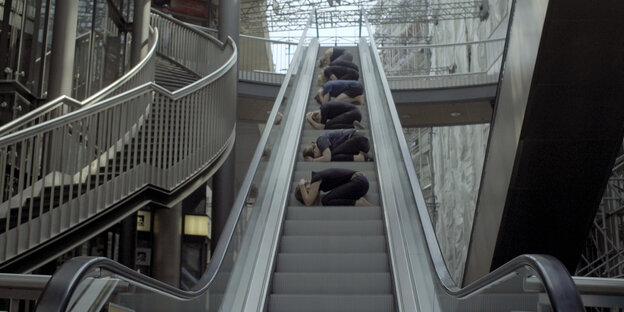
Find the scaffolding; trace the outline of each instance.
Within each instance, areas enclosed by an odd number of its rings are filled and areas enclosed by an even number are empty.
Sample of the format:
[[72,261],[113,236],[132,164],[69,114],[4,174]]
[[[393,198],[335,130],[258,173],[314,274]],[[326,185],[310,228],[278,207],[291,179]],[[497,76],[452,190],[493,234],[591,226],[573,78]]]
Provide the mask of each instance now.
[[436,23],[441,20],[447,20],[471,18],[478,18],[482,10],[481,1],[470,0],[447,3],[428,3],[428,1],[386,1],[364,0],[309,0],[289,1],[268,0],[247,2],[241,8],[241,28],[252,31],[258,28],[268,27],[268,31],[287,31],[303,29],[306,23],[306,16],[315,8],[315,21],[319,29],[350,27],[361,27],[364,11],[368,16],[371,25],[385,25],[415,23]]
[[621,154],[616,161],[612,174],[609,180],[595,218],[594,222],[587,239],[583,253],[575,274],[581,276],[606,277],[612,277],[619,278],[624,276],[624,155]]

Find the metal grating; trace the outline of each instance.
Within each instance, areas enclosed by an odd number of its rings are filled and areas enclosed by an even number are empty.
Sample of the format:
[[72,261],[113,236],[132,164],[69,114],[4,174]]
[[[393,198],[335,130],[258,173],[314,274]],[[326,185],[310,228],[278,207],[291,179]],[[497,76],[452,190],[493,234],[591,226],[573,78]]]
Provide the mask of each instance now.
[[241,6],[241,28],[251,32],[264,30],[275,31],[299,30],[304,28],[306,21],[302,16],[306,16],[312,9],[316,9],[316,21],[319,29],[361,26],[363,10],[367,13],[372,25],[382,25],[429,22],[434,23],[441,20],[447,20],[479,17],[481,8],[478,1],[461,1],[449,3],[431,3],[410,1],[340,0],[299,0],[291,1],[268,0],[248,2]]

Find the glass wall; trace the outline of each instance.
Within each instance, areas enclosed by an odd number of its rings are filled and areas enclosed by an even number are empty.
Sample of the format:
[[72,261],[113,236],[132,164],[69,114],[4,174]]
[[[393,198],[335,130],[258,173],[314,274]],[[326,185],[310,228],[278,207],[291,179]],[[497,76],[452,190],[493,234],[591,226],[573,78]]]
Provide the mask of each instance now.
[[129,66],[128,56],[129,48],[127,42],[129,30],[129,10],[126,5],[130,0],[121,1],[91,0],[87,1],[79,1],[76,48],[74,64],[74,71],[72,96],[78,99],[84,99],[105,87],[123,74]]
[[[13,93],[18,92],[31,106],[46,100],[47,78],[49,73],[54,16],[56,0],[0,0],[0,50],[7,56],[0,58],[0,82],[9,83],[13,85],[11,94],[2,94],[5,109],[13,109],[16,105],[12,99],[18,97]],[[98,91],[122,75],[129,67],[129,47],[128,40],[132,0],[79,0],[78,16],[72,96],[78,99],[83,99]]]

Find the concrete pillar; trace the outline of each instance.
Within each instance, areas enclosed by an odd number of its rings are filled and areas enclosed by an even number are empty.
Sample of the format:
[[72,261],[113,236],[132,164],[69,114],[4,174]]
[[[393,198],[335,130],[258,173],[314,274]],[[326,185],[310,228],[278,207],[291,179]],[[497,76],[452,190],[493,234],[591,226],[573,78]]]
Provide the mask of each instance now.
[[149,51],[149,36],[150,16],[151,0],[134,0],[134,14],[133,19],[134,19],[132,32],[131,58],[132,66],[133,66],[139,63]]
[[179,288],[180,281],[180,277],[182,229],[182,205],[181,203],[171,208],[156,209],[154,212],[153,227],[154,232],[153,251],[153,257],[152,261],[153,267],[153,278]]
[[63,95],[71,95],[73,70],[75,51],[76,30],[77,26],[78,0],[65,0],[56,2],[52,41],[52,51],[50,63],[50,67],[48,91],[48,99],[53,99]]
[[129,268],[134,269],[136,268],[136,256],[137,234],[137,213],[135,212],[121,221],[120,226],[119,263],[123,264]]

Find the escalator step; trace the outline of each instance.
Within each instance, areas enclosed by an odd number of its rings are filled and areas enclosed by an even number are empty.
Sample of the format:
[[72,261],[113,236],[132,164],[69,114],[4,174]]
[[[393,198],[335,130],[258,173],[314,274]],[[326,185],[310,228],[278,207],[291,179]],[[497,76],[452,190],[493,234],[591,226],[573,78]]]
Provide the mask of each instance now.
[[296,254],[290,253],[279,253],[277,261],[276,272],[345,272],[389,272],[388,257],[386,253],[300,253]]
[[384,272],[362,273],[283,273],[275,272],[273,282],[273,292],[280,294],[390,294],[392,290],[390,273]]
[[274,294],[270,295],[269,311],[274,312],[290,311],[307,312],[315,312],[319,311],[330,312],[386,312],[395,311],[394,300],[393,295],[389,294],[377,295],[305,295],[293,295]]
[[[300,161],[302,162],[297,162],[295,170],[298,171],[307,171],[309,176],[309,172],[314,171],[318,171],[335,166],[336,167],[358,171],[362,171],[368,177],[377,179],[376,178],[375,164],[372,162],[356,162],[350,161],[337,163],[335,162],[320,162]],[[299,153],[301,156],[301,151]]]
[[[378,190],[375,186],[376,185],[371,183],[368,193],[364,196],[367,201],[368,201],[373,205],[380,205]],[[300,206],[302,204],[295,197],[293,193],[291,192],[289,196],[289,200],[288,205],[296,206]]]
[[339,236],[321,235],[315,236],[309,235],[305,236],[299,235],[284,235],[281,240],[280,249],[280,253],[361,253],[386,252],[386,243],[385,236],[381,235],[373,236]]
[[380,220],[382,217],[382,212],[380,206],[334,206],[330,207],[318,206],[289,206],[286,215],[287,220],[376,220],[374,219]]
[[384,235],[384,227],[382,221],[378,220],[334,221],[325,220],[317,221],[286,220],[284,226],[284,235]]

